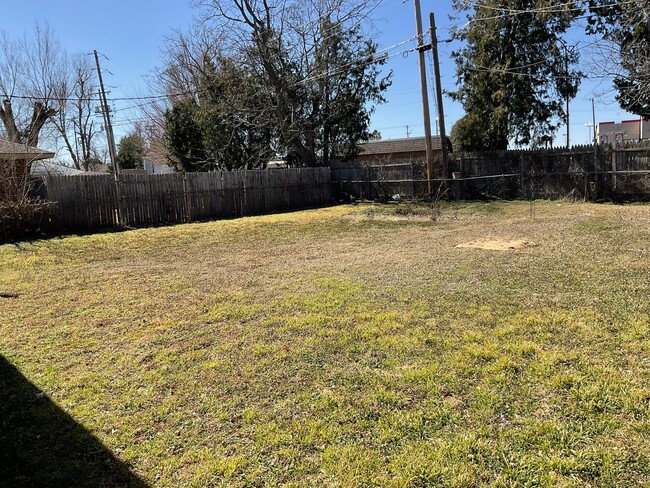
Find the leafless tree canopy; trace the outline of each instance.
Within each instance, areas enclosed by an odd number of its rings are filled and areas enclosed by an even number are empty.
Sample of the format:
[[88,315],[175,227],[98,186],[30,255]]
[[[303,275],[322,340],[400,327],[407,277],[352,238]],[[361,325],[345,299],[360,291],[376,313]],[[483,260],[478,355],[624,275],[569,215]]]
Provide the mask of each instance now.
[[96,157],[96,150],[98,139],[101,134],[100,127],[95,118],[94,109],[97,103],[98,87],[96,72],[91,60],[87,55],[79,54],[67,60],[57,92],[59,110],[56,115],[52,118],[52,122],[74,165],[78,169],[89,170],[92,162]]
[[[163,65],[151,78],[151,93],[166,95],[142,104],[140,117],[149,121],[149,148],[162,147],[166,111],[179,101],[194,99],[198,104],[205,89],[206,69],[216,69],[221,83],[234,84],[241,82],[248,86],[249,90],[228,90],[227,101],[224,97],[214,107],[221,106],[230,126],[240,124],[251,129],[272,131],[272,151],[294,155],[303,164],[312,165],[329,158],[331,147],[346,146],[342,133],[365,135],[373,103],[384,101],[380,94],[388,84],[387,79],[377,80],[381,61],[374,58],[376,46],[368,40],[366,29],[370,15],[377,6],[377,0],[354,2],[346,0],[236,0],[232,2],[212,0],[198,0],[192,3],[199,13],[199,20],[189,32],[176,32],[166,40]],[[354,121],[354,127],[341,120],[343,112],[345,121]],[[251,99],[250,86],[256,87]],[[342,127],[338,133],[333,127]]]
[[0,116],[4,137],[11,141],[36,146],[44,137],[53,144],[59,145],[61,141],[76,169],[89,169],[89,165],[96,153],[100,127],[96,122],[94,114],[98,88],[95,69],[85,53],[70,57],[59,43],[52,30],[47,26],[36,25],[32,34],[17,40],[9,38],[5,32],[0,35],[0,95],[1,99]]
[[24,38],[20,40],[12,40],[4,32],[0,37],[0,94],[2,101],[0,116],[5,134],[10,141],[37,146],[41,131],[46,123],[60,111],[60,101],[57,95],[65,75],[66,55],[48,26],[43,27],[36,25],[33,38]]
[[[318,148],[316,127],[322,119],[326,104],[313,103],[315,97],[304,94],[311,92],[323,92],[326,99],[334,92],[328,83],[337,78],[342,81],[356,68],[370,60],[358,60],[338,73],[333,73],[322,53],[331,48],[327,42],[342,32],[359,30],[366,22],[375,5],[371,1],[353,2],[346,0],[312,0],[304,1],[270,0],[237,0],[230,2],[219,0],[197,0],[193,3],[199,8],[205,25],[212,25],[226,34],[225,51],[237,58],[262,80],[272,117],[288,150],[296,154],[307,165],[315,164]],[[351,52],[368,52],[368,46],[363,36],[346,40],[357,45],[348,46]],[[351,89],[360,92],[363,81],[363,73],[358,77],[359,87]],[[324,143],[327,152],[329,140]]]

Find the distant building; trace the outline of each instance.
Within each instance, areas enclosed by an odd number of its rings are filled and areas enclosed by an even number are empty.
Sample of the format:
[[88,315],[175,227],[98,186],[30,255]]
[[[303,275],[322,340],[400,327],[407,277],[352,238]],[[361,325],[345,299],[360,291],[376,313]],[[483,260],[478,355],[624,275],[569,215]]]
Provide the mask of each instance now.
[[628,141],[637,141],[645,139],[650,139],[650,121],[642,119],[636,119],[632,120],[627,120],[620,123],[610,122],[600,122],[596,128],[596,139],[599,144],[609,144],[616,145]]
[[271,160],[267,162],[266,168],[269,169],[283,169],[288,167],[286,161],[282,160]]
[[[360,145],[360,154],[355,158],[354,162],[389,161],[420,160],[424,162],[426,159],[426,152],[425,137],[414,137],[408,138],[377,140],[367,142]],[[442,158],[441,137],[435,136],[431,138],[433,154],[433,160]],[[452,152],[451,143],[447,137],[447,144],[448,152]]]
[[176,172],[172,167],[164,163],[155,162],[151,160],[145,160],[143,163],[143,169],[145,170],[145,174],[168,174]]
[[31,166],[31,176],[63,175],[70,176],[75,175],[83,175],[87,173],[70,166],[66,166],[61,164],[50,161],[34,161]]

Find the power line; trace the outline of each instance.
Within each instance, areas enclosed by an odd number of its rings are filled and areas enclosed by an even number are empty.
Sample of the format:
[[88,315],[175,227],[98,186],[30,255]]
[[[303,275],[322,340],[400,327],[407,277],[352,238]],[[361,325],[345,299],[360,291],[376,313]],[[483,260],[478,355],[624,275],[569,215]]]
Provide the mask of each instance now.
[[[570,1],[565,3],[557,5],[553,5],[546,7],[541,7],[529,9],[511,9],[507,7],[495,7],[490,5],[480,4],[475,4],[475,11],[478,12],[482,7],[488,10],[501,11],[505,11],[509,13],[497,15],[490,17],[482,17],[482,16],[471,18],[464,24],[460,26],[452,26],[450,29],[464,28],[473,23],[491,20],[501,19],[505,17],[514,17],[527,14],[548,13],[584,12],[584,9],[580,7],[572,8],[561,8],[566,6],[575,5],[575,1]],[[596,6],[590,7],[591,10],[616,7],[633,4],[637,4],[639,0],[625,0],[623,1],[601,6]]]
[[[307,76],[291,84],[290,86],[296,86],[302,83],[328,77],[345,72],[347,67],[356,66],[367,66],[379,63],[384,61],[416,50],[416,48],[412,48],[389,54],[389,52],[415,39],[418,36],[414,36],[387,47],[379,49],[372,54],[367,60],[357,60],[340,66],[337,70],[319,74]],[[185,91],[163,94],[132,97],[107,97],[107,101],[111,102],[134,101],[148,101],[152,102],[169,100],[171,98],[193,95],[197,95],[201,91],[189,89]],[[74,101],[102,102],[101,97],[53,97],[54,100],[62,102]],[[13,94],[10,98],[30,100],[42,100],[43,97]],[[139,108],[137,105],[130,108]]]

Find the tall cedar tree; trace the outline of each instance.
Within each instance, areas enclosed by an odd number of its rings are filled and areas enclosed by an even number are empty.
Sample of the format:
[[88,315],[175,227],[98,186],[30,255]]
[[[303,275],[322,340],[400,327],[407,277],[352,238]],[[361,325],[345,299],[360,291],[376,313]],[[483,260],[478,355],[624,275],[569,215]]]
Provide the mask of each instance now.
[[612,49],[605,48],[608,62],[614,62],[615,66],[609,66],[609,71],[617,73],[614,79],[614,86],[617,91],[616,98],[622,108],[632,113],[648,118],[650,117],[650,0],[638,0],[634,2],[621,2],[617,0],[589,0],[590,15],[588,20],[587,33],[591,34],[598,33],[602,34]]
[[458,12],[466,14],[468,22],[455,32],[455,37],[465,43],[463,48],[453,53],[456,64],[459,89],[450,95],[464,106],[466,114],[454,129],[456,141],[464,150],[505,150],[511,142],[517,145],[541,146],[552,141],[558,128],[566,119],[564,107],[566,97],[575,98],[582,74],[572,67],[577,63],[577,53],[566,47],[562,38],[578,11],[574,2],[567,2],[557,6],[557,2],[536,0],[454,0],[454,7]]
[[[372,62],[376,47],[371,41],[363,39],[359,32],[359,26],[346,30],[326,18],[322,23],[321,31],[329,33],[317,47],[314,65],[321,74],[311,88],[312,98],[309,105],[312,109],[310,116],[313,121],[315,138],[315,153],[318,162],[323,164],[333,160],[349,160],[354,158],[359,152],[358,142],[369,140],[371,136],[369,129],[372,108],[369,109],[366,102],[380,103],[385,101],[382,94],[390,83],[389,79],[378,80],[378,69]],[[363,46],[362,54],[353,52],[354,46]]]
[[127,169],[142,168],[146,151],[146,145],[142,136],[139,133],[135,132],[123,137],[122,138],[118,145],[117,159],[121,169]]
[[263,120],[258,120],[259,87],[255,86],[254,79],[236,67],[230,60],[223,58],[217,60],[218,66],[207,57],[203,62],[196,98],[189,98],[175,102],[172,108],[165,113],[165,138],[171,162],[179,171],[205,171],[217,169],[228,169],[251,168],[263,166],[272,156],[271,145],[271,131]]
[[169,154],[169,163],[178,171],[185,172],[204,171],[209,169],[203,141],[203,136],[199,126],[196,122],[198,107],[197,103],[192,97],[175,101],[171,109],[167,110],[164,115],[165,120],[164,141]]
[[254,77],[240,69],[229,58],[219,58],[216,63],[206,58],[200,83],[198,97],[199,102],[196,121],[201,130],[204,148],[209,159],[215,168],[224,169],[254,168],[263,166],[272,156],[270,134],[270,129],[260,117],[260,89]]

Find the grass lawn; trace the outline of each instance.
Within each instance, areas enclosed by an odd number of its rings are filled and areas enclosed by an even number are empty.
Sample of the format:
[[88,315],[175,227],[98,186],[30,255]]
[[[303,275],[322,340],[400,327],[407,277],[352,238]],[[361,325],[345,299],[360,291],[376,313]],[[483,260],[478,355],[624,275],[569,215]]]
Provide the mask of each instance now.
[[[78,426],[45,438],[84,449],[65,437],[85,431],[107,455],[126,465],[134,477],[116,481],[104,470],[84,466],[84,455],[63,464],[85,468],[90,487],[142,482],[152,486],[641,486],[650,484],[650,207],[546,202],[496,202],[447,205],[437,220],[428,219],[426,208],[391,205],[346,206],[277,215],[0,245],[0,357],[52,404],[27,401],[24,407],[40,418],[40,429],[49,429],[41,411],[46,409]],[[0,485],[29,484],[30,476],[63,486],[68,471],[31,472],[9,481],[12,460],[0,461]],[[508,251],[459,248],[455,245],[489,237],[529,240],[534,246]],[[3,437],[12,437],[10,417],[16,419],[22,436],[38,438],[30,422],[5,415]],[[37,467],[45,448],[27,445],[27,453]]]

